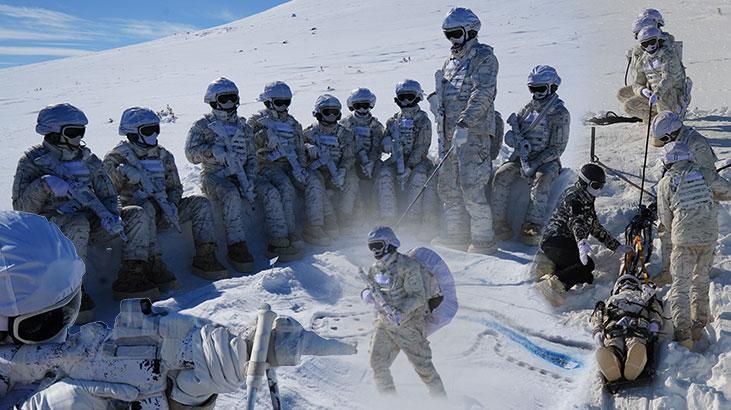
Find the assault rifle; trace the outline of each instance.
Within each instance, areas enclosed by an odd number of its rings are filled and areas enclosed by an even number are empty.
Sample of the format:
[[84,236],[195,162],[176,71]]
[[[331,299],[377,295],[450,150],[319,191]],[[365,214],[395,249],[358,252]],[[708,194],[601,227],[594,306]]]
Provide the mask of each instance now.
[[370,278],[368,276],[362,268],[359,268],[359,275],[366,285],[372,296],[378,309],[385,314],[387,319],[392,323],[396,325],[400,325],[400,316],[397,310],[386,301],[383,294],[377,284]]
[[272,162],[284,157],[288,162],[292,170],[294,178],[301,184],[306,184],[307,182],[308,172],[300,163],[294,148],[293,144],[282,144],[280,141],[280,137],[276,130],[276,125],[275,121],[269,118],[261,118],[260,123],[266,128],[268,144],[271,147],[273,147],[271,152],[267,156],[267,160]]
[[333,136],[317,136],[315,144],[314,144],[317,148],[318,158],[309,165],[310,170],[316,170],[323,166],[326,167],[335,185],[339,190],[343,190],[345,179],[345,174],[338,169],[334,161],[330,155],[330,152],[327,145],[331,145],[322,140],[326,138],[332,138],[334,144],[337,144],[337,137]]
[[226,165],[225,169],[226,175],[235,177],[238,183],[237,186],[240,193],[253,207],[255,204],[256,197],[253,185],[249,179],[244,168],[245,164],[235,150],[231,141],[239,135],[243,141],[243,137],[239,127],[234,135],[230,137],[222,125],[216,121],[208,124],[208,128],[212,130],[217,137],[217,140],[222,139],[226,150]]
[[397,177],[401,190],[404,190],[407,179],[404,157],[403,146],[401,141],[400,128],[398,122],[392,123],[390,135],[392,140],[391,147],[391,158],[394,162],[395,160]]

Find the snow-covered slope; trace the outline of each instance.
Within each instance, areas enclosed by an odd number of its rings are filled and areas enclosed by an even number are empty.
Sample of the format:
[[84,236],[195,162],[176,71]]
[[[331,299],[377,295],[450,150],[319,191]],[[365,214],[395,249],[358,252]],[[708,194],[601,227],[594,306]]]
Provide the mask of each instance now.
[[[447,402],[430,402],[421,383],[403,356],[392,368],[401,394],[394,398],[377,397],[367,364],[372,312],[360,302],[357,268],[372,262],[361,236],[341,240],[336,250],[308,249],[305,259],[255,275],[208,284],[188,274],[192,246],[180,247],[171,234],[164,243],[165,258],[180,276],[185,288],[161,303],[233,325],[249,323],[262,300],[271,303],[276,312],[293,316],[323,335],[358,342],[360,352],[353,357],[306,359],[301,366],[280,371],[280,385],[288,408],[539,408],[572,407],[725,408],[730,403],[731,289],[731,219],[725,206],[717,266],[721,273],[711,285],[717,342],[705,354],[681,353],[673,343],[663,351],[656,386],[631,392],[640,399],[614,400],[598,391],[587,319],[594,302],[605,296],[617,269],[606,254],[601,265],[606,272],[595,285],[572,291],[567,307],[554,313],[532,290],[527,265],[536,249],[511,243],[493,258],[440,250],[455,274],[461,309],[454,322],[431,337],[435,364],[444,379],[450,397]],[[256,98],[266,82],[279,79],[289,82],[295,93],[291,112],[305,125],[311,121],[312,104],[319,93],[330,92],[345,100],[350,89],[367,85],[380,97],[374,112],[383,120],[397,109],[392,102],[394,83],[406,77],[418,79],[427,91],[433,90],[433,74],[448,53],[449,44],[440,31],[441,18],[453,4],[431,0],[387,1],[353,1],[296,0],[263,13],[220,27],[76,58],[0,70],[0,138],[4,153],[0,169],[0,207],[9,208],[12,179],[17,159],[26,147],[42,139],[33,131],[37,110],[48,104],[67,100],[84,110],[90,119],[86,142],[100,157],[118,142],[117,123],[123,108],[143,104],[159,110],[169,104],[180,119],[163,127],[161,142],[175,154],[187,190],[195,190],[197,171],[186,162],[182,149],[189,125],[210,108],[201,101],[207,83],[223,75],[237,82],[242,96],[241,114],[249,115],[260,108]],[[580,121],[585,112],[618,108],[614,95],[624,75],[626,49],[632,44],[631,24],[639,8],[651,5],[628,0],[610,2],[558,0],[542,5],[526,0],[462,1],[482,18],[481,40],[493,46],[500,62],[496,108],[506,114],[521,108],[528,98],[524,77],[535,64],[553,64],[563,79],[560,93],[573,116],[571,140],[563,166],[576,166],[588,159],[588,130]],[[725,43],[731,10],[726,0],[698,2],[668,1],[660,3],[669,30],[684,43],[684,60],[696,85],[693,98],[695,125],[710,136],[721,158],[728,156],[731,114],[727,108],[729,51]],[[598,153],[604,162],[637,176],[645,133],[640,126],[600,128]],[[618,236],[635,206],[638,193],[613,179],[608,190],[614,197],[599,200],[601,216]],[[90,280],[103,318],[111,319],[114,309],[108,289],[112,273],[96,262]],[[220,403],[228,408],[241,407],[244,392],[222,396]],[[421,244],[399,231],[405,248]],[[567,171],[558,185],[564,186],[574,177]]]

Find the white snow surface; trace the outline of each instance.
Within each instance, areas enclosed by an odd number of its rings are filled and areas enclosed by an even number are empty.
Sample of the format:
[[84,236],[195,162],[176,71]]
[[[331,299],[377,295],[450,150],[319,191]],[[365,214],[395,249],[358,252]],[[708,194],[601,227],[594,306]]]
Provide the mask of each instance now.
[[[359,354],[347,357],[307,358],[297,367],[279,369],[280,386],[286,408],[308,409],[329,408],[679,408],[728,409],[731,396],[731,221],[728,204],[720,209],[721,233],[711,289],[713,343],[703,352],[689,352],[672,342],[661,349],[655,383],[614,396],[602,391],[594,361],[588,318],[595,302],[607,295],[617,272],[617,259],[604,250],[597,259],[601,272],[594,284],[569,291],[566,307],[553,311],[534,290],[528,267],[536,248],[506,242],[496,256],[478,256],[437,248],[454,273],[461,308],[453,322],[430,337],[434,360],[450,396],[446,401],[432,400],[402,354],[391,367],[400,393],[394,397],[377,396],[367,362],[373,310],[360,301],[357,269],[373,262],[364,243],[367,226],[357,236],[338,240],[336,249],[307,248],[304,259],[255,274],[209,283],[190,275],[189,263],[193,253],[190,235],[164,234],[164,257],[185,286],[158,304],[235,326],[250,324],[260,303],[269,302],[275,311],[293,317],[322,335],[358,343]],[[430,0],[390,1],[386,0],[352,1],[295,0],[257,15],[208,30],[184,33],[148,43],[61,60],[0,70],[0,136],[4,151],[0,172],[0,206],[8,209],[15,164],[24,149],[42,139],[34,131],[36,112],[47,104],[68,101],[85,111],[90,120],[85,142],[100,157],[117,143],[118,118],[126,107],[140,104],[158,110],[170,104],[178,117],[177,122],[163,124],[161,142],[175,155],[187,192],[197,192],[197,169],[186,162],[183,147],[188,128],[210,108],[202,102],[206,85],[219,75],[235,80],[241,92],[240,114],[248,116],[260,108],[256,98],[268,81],[286,80],[295,92],[291,112],[305,125],[311,122],[312,105],[318,95],[329,91],[344,101],[350,89],[369,86],[379,98],[374,111],[383,121],[397,109],[392,100],[394,83],[405,78],[416,78],[428,92],[434,89],[433,75],[448,54],[449,44],[440,31],[441,20],[453,3]],[[522,0],[494,0],[489,2],[465,1],[482,19],[481,40],[493,46],[500,63],[496,108],[506,116],[522,107],[529,99],[524,80],[534,64],[555,65],[563,81],[559,92],[573,116],[571,140],[563,161],[564,167],[577,167],[588,159],[589,128],[582,124],[585,113],[619,109],[614,96],[624,74],[626,49],[632,44],[631,24],[640,8],[654,6],[648,2],[555,0],[548,4]],[[730,9],[728,1],[673,1],[653,4],[665,15],[666,29],[684,42],[684,62],[695,83],[690,124],[708,136],[721,159],[731,154],[731,114],[727,106],[730,53],[727,45]],[[599,127],[597,152],[603,162],[628,173],[629,178],[638,181],[646,131],[641,125]],[[638,191],[611,177],[606,194],[596,202],[601,219],[619,237],[638,201]],[[109,255],[102,247],[93,251],[88,281],[102,319],[110,321],[117,311],[108,288],[115,274],[109,256],[119,257],[117,245]],[[242,408],[245,392],[220,396],[219,408]],[[555,186],[554,199],[576,176],[567,169]],[[404,249],[426,245],[399,231]],[[651,165],[658,152],[650,147]],[[269,406],[263,394],[258,405]]]

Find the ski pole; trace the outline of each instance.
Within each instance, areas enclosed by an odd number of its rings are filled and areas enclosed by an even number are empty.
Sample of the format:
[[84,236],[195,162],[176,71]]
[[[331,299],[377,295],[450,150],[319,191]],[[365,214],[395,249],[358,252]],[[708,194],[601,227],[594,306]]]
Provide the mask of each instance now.
[[731,163],[729,163],[717,169],[716,170],[717,173],[729,168],[731,168]]
[[418,200],[425,191],[428,185],[433,178],[448,158],[454,149],[455,145],[453,143],[442,159],[437,165],[433,172],[428,178],[417,194],[402,214],[396,223],[394,227],[398,227],[406,215]]
[[266,304],[262,304],[258,312],[258,318],[256,327],[251,355],[247,368],[247,376],[246,380],[247,390],[247,399],[246,406],[247,410],[253,410],[256,399],[256,394],[259,383],[266,375],[268,350],[269,350],[269,342],[272,331],[273,323],[277,315],[271,309],[270,305]]
[[637,206],[641,207],[644,193],[645,175],[648,153],[650,133],[651,128],[652,112],[652,103],[650,98],[648,98],[648,120],[646,138],[644,157],[642,171],[641,183],[639,205]]

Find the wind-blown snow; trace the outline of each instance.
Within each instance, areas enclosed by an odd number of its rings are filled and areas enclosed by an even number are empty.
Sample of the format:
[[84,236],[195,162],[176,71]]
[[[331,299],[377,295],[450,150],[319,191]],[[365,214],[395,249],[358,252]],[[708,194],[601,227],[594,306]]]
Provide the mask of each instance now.
[[[450,397],[445,403],[432,400],[406,360],[400,356],[392,368],[400,395],[387,399],[376,395],[368,363],[372,311],[358,297],[362,285],[357,278],[357,268],[372,263],[363,241],[367,226],[356,237],[339,240],[337,249],[308,248],[304,259],[245,277],[208,283],[189,274],[189,262],[193,251],[189,236],[165,233],[164,256],[185,286],[160,304],[211,318],[230,326],[250,323],[260,302],[269,302],[278,313],[289,315],[323,335],[359,343],[359,354],[350,357],[305,358],[300,366],[280,370],[280,385],[287,408],[600,408],[728,408],[731,395],[731,275],[731,219],[727,204],[720,209],[721,235],[711,296],[715,342],[703,353],[685,352],[673,342],[662,349],[655,385],[628,391],[630,397],[613,398],[600,390],[587,319],[595,302],[606,296],[617,271],[616,258],[603,251],[597,261],[603,272],[594,284],[569,291],[566,306],[555,312],[534,292],[528,266],[536,249],[509,242],[494,258],[438,249],[454,273],[461,307],[455,320],[430,338],[436,364]],[[260,14],[213,29],[181,34],[148,43],[68,59],[0,70],[0,136],[5,153],[0,168],[0,206],[10,209],[10,192],[17,159],[25,148],[42,139],[33,131],[38,110],[50,103],[68,101],[85,111],[90,120],[85,142],[100,157],[120,140],[116,130],[122,110],[132,105],[146,105],[158,110],[170,104],[179,119],[162,125],[161,141],[175,156],[187,191],[198,191],[198,170],[186,162],[183,150],[187,130],[209,107],[202,102],[206,84],[220,75],[234,80],[241,91],[241,114],[248,116],[261,107],[256,99],[266,81],[286,80],[294,90],[292,113],[305,125],[311,122],[312,103],[319,94],[329,91],[344,100],[352,87],[369,86],[379,98],[375,112],[383,121],[397,109],[392,101],[394,84],[407,77],[419,80],[428,92],[434,89],[433,74],[447,56],[449,44],[440,31],[441,20],[452,4],[438,1],[344,1],[296,0]],[[559,92],[573,116],[571,140],[562,165],[574,167],[587,160],[589,129],[580,122],[586,113],[618,109],[614,96],[624,77],[625,53],[632,42],[631,25],[638,10],[651,4],[626,0],[609,2],[556,0],[545,6],[526,0],[494,0],[489,2],[465,1],[482,19],[481,40],[493,46],[500,63],[496,107],[506,117],[529,99],[524,80],[534,64],[554,65],[564,81]],[[726,1],[667,1],[655,4],[665,16],[667,30],[684,42],[684,61],[695,84],[690,123],[707,135],[721,158],[729,157],[731,118],[728,107],[730,53],[726,44],[731,9]],[[638,125],[598,128],[598,154],[604,162],[639,179],[645,130]],[[632,215],[639,193],[612,178],[605,197],[598,200],[599,214],[617,236]],[[111,319],[117,310],[108,288],[114,276],[107,257],[119,257],[117,247],[109,254],[95,248],[89,279],[102,319]],[[242,407],[244,391],[220,397],[221,408]],[[567,170],[558,183],[553,198],[576,177]],[[400,231],[404,249],[424,245]]]

